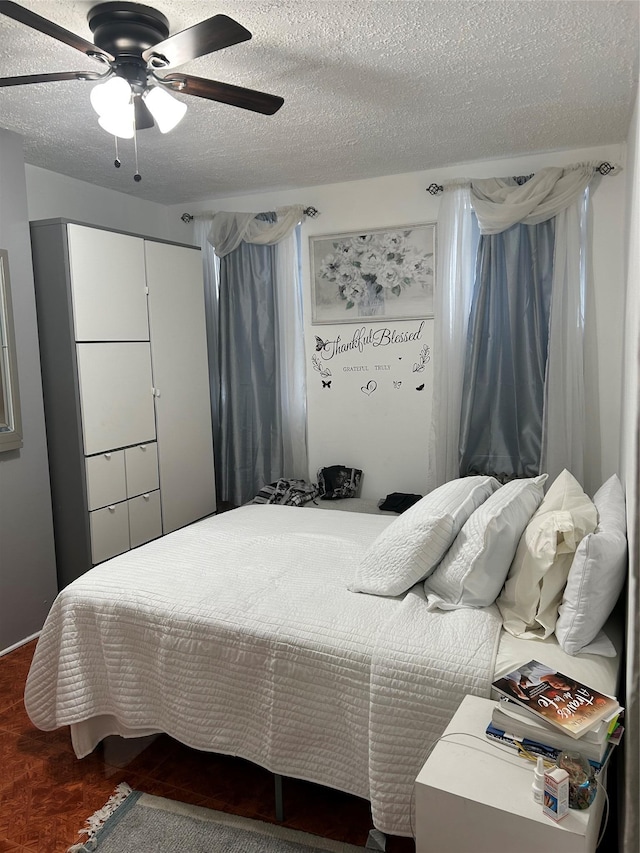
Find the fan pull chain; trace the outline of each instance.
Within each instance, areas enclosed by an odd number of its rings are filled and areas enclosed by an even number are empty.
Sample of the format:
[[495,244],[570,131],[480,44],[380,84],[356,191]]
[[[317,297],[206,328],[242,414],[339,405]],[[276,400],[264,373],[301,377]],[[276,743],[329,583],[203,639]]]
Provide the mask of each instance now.
[[115,157],[114,164],[115,168],[120,168],[121,166],[121,162],[119,157],[118,148],[118,137],[114,135],[115,147]]
[[137,130],[134,123],[134,132],[133,136],[134,144],[135,169],[134,180],[135,182],[139,182],[143,179],[139,172],[138,165],[138,160],[137,137]]

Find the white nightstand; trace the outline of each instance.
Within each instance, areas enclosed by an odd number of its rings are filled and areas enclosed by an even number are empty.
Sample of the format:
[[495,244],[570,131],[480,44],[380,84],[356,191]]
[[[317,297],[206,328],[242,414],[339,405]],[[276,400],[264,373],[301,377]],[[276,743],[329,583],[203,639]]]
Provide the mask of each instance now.
[[416,853],[513,853],[557,853],[593,853],[596,847],[605,797],[601,790],[590,808],[583,811],[572,810],[559,824],[544,815],[540,804],[534,802],[531,790],[534,765],[487,740],[485,734],[495,702],[473,696],[466,696],[445,732],[461,732],[476,735],[483,741],[463,735],[452,736],[437,744],[419,774],[415,784]]

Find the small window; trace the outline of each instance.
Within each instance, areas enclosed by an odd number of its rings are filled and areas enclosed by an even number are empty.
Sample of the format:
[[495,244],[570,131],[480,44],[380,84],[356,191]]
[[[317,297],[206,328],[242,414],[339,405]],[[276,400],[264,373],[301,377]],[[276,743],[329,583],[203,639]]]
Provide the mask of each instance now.
[[0,452],[18,449],[23,445],[16,360],[8,259],[8,251],[0,249]]

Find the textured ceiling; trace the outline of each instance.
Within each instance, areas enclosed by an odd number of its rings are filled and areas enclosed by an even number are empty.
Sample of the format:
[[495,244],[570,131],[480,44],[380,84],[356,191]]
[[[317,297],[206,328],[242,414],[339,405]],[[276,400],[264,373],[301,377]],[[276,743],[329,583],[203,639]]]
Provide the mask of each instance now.
[[[587,0],[489,2],[398,0],[285,0],[281,2],[149,0],[168,17],[172,34],[220,12],[230,16],[252,32],[252,40],[194,60],[176,70],[280,95],[286,102],[276,115],[269,117],[194,97],[182,96],[190,108],[180,126],[163,136],[154,127],[137,136],[142,183],[133,183],[133,141],[120,142],[121,170],[113,169],[114,139],[101,130],[89,102],[91,83],[75,81],[0,88],[0,126],[22,134],[27,163],[160,203],[173,204],[243,193],[346,181],[534,152],[621,142],[626,138],[638,72],[638,2]],[[101,68],[78,51],[0,15],[0,76]],[[86,15],[95,2],[25,2],[20,4],[91,41]]]

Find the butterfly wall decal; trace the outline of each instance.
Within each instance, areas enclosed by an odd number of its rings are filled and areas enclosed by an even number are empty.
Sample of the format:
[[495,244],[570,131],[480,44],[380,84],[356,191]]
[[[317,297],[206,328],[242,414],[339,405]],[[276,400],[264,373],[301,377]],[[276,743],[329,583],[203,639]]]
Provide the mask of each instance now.
[[329,345],[329,340],[325,341],[321,338],[315,334],[315,344],[316,352],[319,352]]
[[322,387],[325,388],[330,388],[331,386],[331,380],[325,381],[326,380],[322,380]]
[[393,387],[397,389],[399,389],[402,385],[402,380],[394,380],[393,383]]

